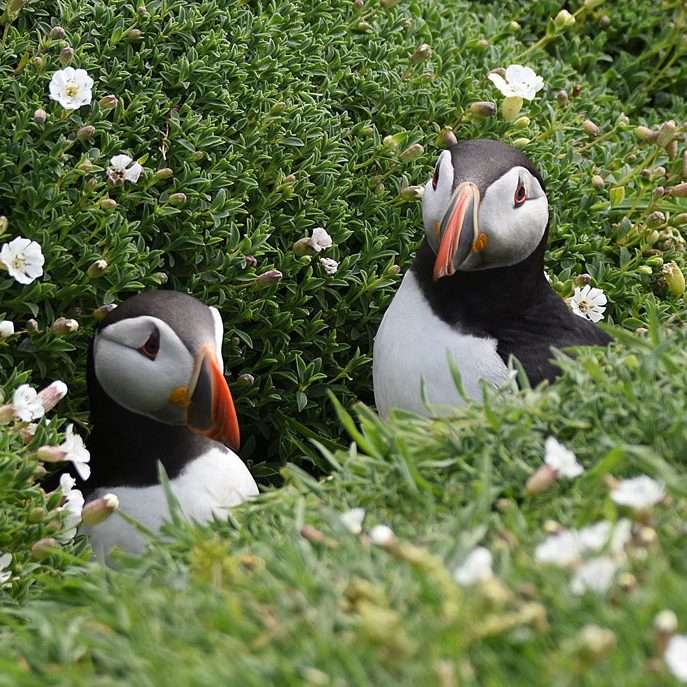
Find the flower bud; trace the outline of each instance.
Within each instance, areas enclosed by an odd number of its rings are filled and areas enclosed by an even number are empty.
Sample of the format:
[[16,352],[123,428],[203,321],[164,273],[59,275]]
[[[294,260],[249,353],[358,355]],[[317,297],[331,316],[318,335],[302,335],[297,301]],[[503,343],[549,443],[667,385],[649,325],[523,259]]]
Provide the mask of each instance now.
[[93,311],[93,316],[97,321],[101,321],[111,312],[117,307],[116,304],[106,304],[99,307]]
[[657,145],[664,148],[675,136],[678,130],[676,124],[672,119],[663,123],[659,129],[656,141]]
[[687,197],[687,182],[683,182],[668,189],[669,195],[677,197]]
[[60,26],[55,26],[51,31],[50,36],[55,39],[61,40],[65,38],[66,34],[65,29]]
[[600,175],[596,174],[597,175],[593,175],[591,183],[592,183],[592,187],[598,190],[602,190],[604,188],[605,184],[604,180]]
[[35,523],[41,522],[47,515],[47,510],[42,507],[33,507],[29,513],[29,521]]
[[77,132],[77,137],[80,141],[84,142],[91,138],[94,134],[96,130],[94,126],[90,125],[87,125],[80,128]]
[[1,235],[7,230],[8,226],[8,220],[6,216],[2,215],[0,215],[0,235]]
[[658,136],[658,132],[656,132],[647,127],[639,125],[635,129],[635,133],[639,139],[643,142],[652,142],[656,141]]
[[525,128],[529,127],[530,123],[530,118],[526,116],[521,116],[514,121],[513,125],[517,128]]
[[425,61],[431,57],[432,53],[432,48],[428,44],[424,43],[417,48],[410,58],[413,64],[418,64]]
[[555,482],[557,480],[558,474],[556,470],[548,465],[542,465],[528,480],[526,484],[525,491],[526,494],[532,496],[541,494],[550,488]]
[[30,318],[31,319],[27,320],[25,328],[28,333],[33,333],[38,331],[39,330],[39,326],[37,320]]
[[34,543],[31,548],[31,553],[36,560],[41,561],[47,558],[51,555],[59,551],[59,546],[57,542],[54,538],[42,538]]
[[36,124],[44,124],[47,120],[48,116],[45,110],[40,108],[34,111],[33,119]]
[[674,261],[670,261],[662,266],[662,273],[669,290],[674,296],[678,297],[684,294],[685,290],[685,278],[684,274],[678,265]]
[[406,163],[412,162],[416,160],[423,154],[424,150],[423,146],[415,142],[399,154],[399,158],[401,162]]
[[523,104],[523,99],[520,97],[514,96],[510,96],[503,99],[501,106],[501,112],[505,121],[513,121],[519,113]]
[[167,283],[169,278],[167,274],[163,272],[156,272],[152,275],[152,279],[159,285],[163,285]]
[[380,0],[380,3],[383,9],[389,9],[397,5],[400,1],[401,0]]
[[653,273],[651,266],[647,265],[640,265],[637,269],[637,273],[644,275],[649,276]]
[[118,104],[118,100],[116,96],[111,94],[109,94],[100,98],[99,103],[100,107],[107,110],[115,108]]
[[509,24],[509,32],[513,34],[518,32],[521,28],[520,24],[516,21],[512,20]]
[[495,115],[498,107],[493,102],[483,101],[478,101],[471,104],[468,109],[471,114],[476,117],[485,118]]
[[127,33],[125,37],[129,40],[136,40],[140,39],[142,35],[142,31],[140,29],[136,28],[131,28]]
[[60,462],[65,460],[68,454],[68,451],[59,446],[45,445],[38,448],[35,454],[38,459],[43,462],[54,463]]
[[248,373],[243,373],[238,377],[237,381],[237,385],[242,388],[246,388],[251,387],[254,383],[254,378],[252,374]]
[[525,137],[521,137],[512,141],[512,145],[517,148],[522,148],[529,144],[530,143],[530,139]]
[[357,29],[362,32],[366,32],[370,30],[371,29],[371,25],[366,21],[360,21],[357,25]]
[[14,322],[7,320],[2,320],[0,323],[0,340],[6,339],[11,336],[15,333]]
[[475,46],[476,47],[483,50],[488,48],[490,44],[488,40],[483,38],[476,41]]
[[646,226],[651,229],[653,229],[663,225],[665,222],[665,214],[660,211],[654,211],[648,215],[646,222]]
[[554,23],[555,27],[559,30],[566,28],[576,23],[575,17],[568,11],[562,8],[559,12],[554,19]]
[[599,662],[606,658],[616,648],[617,640],[615,634],[609,629],[600,627],[592,624],[587,624],[580,631],[577,638],[579,656],[582,662],[588,666]]
[[568,94],[566,90],[562,89],[557,93],[556,97],[557,103],[561,106],[565,105],[568,101]]
[[663,610],[656,615],[653,622],[653,626],[655,631],[660,634],[670,636],[676,633],[678,628],[678,620],[676,614],[671,610]]
[[78,322],[74,319],[62,317],[58,317],[51,326],[52,331],[56,334],[61,335],[68,335],[77,331],[79,327]]
[[441,131],[436,140],[436,144],[440,147],[447,148],[457,144],[457,138],[454,132],[448,126]]
[[38,393],[37,397],[43,406],[45,412],[51,411],[68,392],[68,386],[63,382],[58,380],[53,382]]
[[102,259],[98,259],[92,263],[89,267],[87,271],[88,276],[93,279],[97,278],[101,276],[106,272],[108,268],[108,264],[106,260]]
[[588,119],[587,119],[582,122],[582,127],[590,136],[594,137],[599,134],[599,127],[595,123]]
[[102,209],[108,210],[112,210],[116,208],[117,204],[115,200],[108,197],[100,199],[99,204]]
[[363,0],[355,0],[354,2],[354,6],[356,10],[361,11],[364,7],[364,5]]
[[399,198],[405,201],[409,201],[418,200],[422,199],[424,192],[424,186],[418,185],[414,185],[410,186],[407,186],[402,189],[399,195]]
[[82,511],[82,523],[88,527],[92,527],[101,523],[107,519],[113,512],[119,508],[119,501],[116,494],[108,493],[103,496],[88,502],[84,507]]
[[677,140],[673,139],[665,146],[665,150],[670,160],[675,160],[677,156],[678,152],[678,144]]
[[187,200],[187,195],[181,192],[178,192],[171,195],[168,200],[169,203],[174,206],[179,206],[185,204]]
[[622,126],[626,126],[630,124],[630,120],[628,116],[623,113],[618,117],[617,124]]
[[391,150],[395,150],[399,148],[401,143],[402,138],[402,134],[397,134],[393,135],[387,135],[383,140],[383,146]]
[[666,189],[662,186],[658,186],[653,190],[652,194],[652,198],[654,201],[658,200],[663,197],[666,193]]
[[163,180],[171,178],[173,175],[173,170],[170,168],[162,168],[158,170],[153,176],[153,180]]
[[273,285],[278,283],[283,279],[283,275],[278,269],[272,269],[268,271],[263,273],[256,278],[254,284],[264,286]]
[[325,539],[325,535],[319,530],[309,525],[304,525],[299,532],[300,536],[312,543],[318,544],[323,542]]
[[672,217],[671,223],[675,226],[681,226],[687,223],[687,213],[680,213]]
[[574,282],[575,286],[579,286],[582,287],[592,282],[592,278],[590,274],[586,273],[583,273],[575,277]]
[[68,65],[72,60],[75,54],[73,48],[69,47],[65,47],[60,51],[59,61],[61,65]]

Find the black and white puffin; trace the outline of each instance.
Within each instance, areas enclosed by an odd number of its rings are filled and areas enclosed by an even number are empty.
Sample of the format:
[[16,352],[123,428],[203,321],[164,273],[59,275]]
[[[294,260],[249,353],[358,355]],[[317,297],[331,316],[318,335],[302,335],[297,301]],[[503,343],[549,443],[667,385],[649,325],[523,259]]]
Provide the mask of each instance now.
[[549,285],[544,274],[544,254],[547,243],[549,220],[548,202],[540,174],[520,150],[499,141],[480,139],[461,142],[442,152],[423,194],[422,210],[426,238],[382,320],[373,348],[373,378],[376,406],[380,414],[386,417],[392,407],[423,414],[428,412],[422,399],[422,382],[429,404],[454,406],[462,402],[451,375],[448,359],[451,355],[461,375],[463,387],[471,398],[481,399],[480,379],[499,387],[507,380],[510,355],[520,361],[532,385],[555,378],[559,371],[553,362],[551,348],[608,344],[612,338],[588,320],[574,314]]
[[[234,452],[239,446],[239,428],[232,398],[224,376],[222,354],[223,325],[219,312],[190,296],[174,291],[151,291],[134,296],[109,313],[97,329],[89,354],[87,377],[93,427],[87,443],[91,456],[91,478],[83,485],[87,501],[111,492],[119,498],[120,508],[150,530],[157,531],[169,514],[166,496],[158,479],[158,459],[164,467],[173,493],[187,518],[202,522],[227,513],[225,509],[259,493],[256,484],[247,467]],[[96,554],[107,554],[114,546],[136,554],[144,549],[144,538],[117,514],[88,530]]]

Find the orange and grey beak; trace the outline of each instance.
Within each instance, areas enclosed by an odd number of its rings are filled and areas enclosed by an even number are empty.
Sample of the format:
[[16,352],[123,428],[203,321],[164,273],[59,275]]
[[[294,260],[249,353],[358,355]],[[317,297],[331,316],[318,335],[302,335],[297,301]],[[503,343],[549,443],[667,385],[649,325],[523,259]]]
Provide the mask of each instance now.
[[479,234],[478,215],[480,196],[478,187],[470,182],[461,182],[453,193],[447,209],[440,224],[436,227],[437,237],[440,241],[432,279],[436,281],[445,276],[452,276],[472,252],[480,252],[486,245],[486,234]]
[[234,450],[238,450],[240,445],[239,427],[232,397],[222,370],[210,345],[205,345],[197,352],[193,372],[188,387],[175,390],[172,395],[177,394],[177,398],[169,397],[173,403],[186,405],[186,424],[192,431],[204,435],[225,445]]

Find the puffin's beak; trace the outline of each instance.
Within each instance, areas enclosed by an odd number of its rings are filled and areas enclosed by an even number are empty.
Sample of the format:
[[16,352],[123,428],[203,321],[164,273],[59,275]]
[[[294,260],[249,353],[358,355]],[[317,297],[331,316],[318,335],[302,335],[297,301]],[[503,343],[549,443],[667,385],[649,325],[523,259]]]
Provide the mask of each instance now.
[[188,388],[188,396],[189,404],[187,408],[186,423],[191,430],[224,444],[234,450],[238,450],[240,443],[239,426],[230,390],[211,346],[205,345],[198,352],[195,358],[194,370]]
[[485,247],[486,241],[479,241],[478,214],[480,196],[479,189],[472,182],[462,182],[453,193],[447,209],[440,224],[437,228],[437,232],[441,240],[434,268],[433,277],[434,282],[445,276],[452,276],[457,268],[465,261],[471,252],[477,252]]

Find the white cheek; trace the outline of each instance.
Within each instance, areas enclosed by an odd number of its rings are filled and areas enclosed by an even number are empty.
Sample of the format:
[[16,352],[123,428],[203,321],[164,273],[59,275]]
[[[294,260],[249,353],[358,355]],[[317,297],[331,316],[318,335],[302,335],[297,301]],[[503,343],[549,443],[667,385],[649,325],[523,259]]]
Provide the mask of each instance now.
[[222,353],[222,349],[224,330],[223,322],[220,314],[217,308],[211,306],[210,309],[213,318],[215,329],[215,345],[217,361],[221,369],[224,371],[224,367]]

